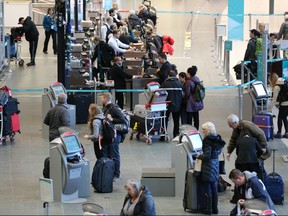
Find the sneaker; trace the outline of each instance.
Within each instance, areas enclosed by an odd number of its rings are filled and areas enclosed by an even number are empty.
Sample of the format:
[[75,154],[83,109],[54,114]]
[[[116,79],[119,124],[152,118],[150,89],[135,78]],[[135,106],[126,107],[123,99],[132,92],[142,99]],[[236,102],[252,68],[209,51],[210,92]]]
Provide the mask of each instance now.
[[285,133],[283,136],[283,138],[288,138],[288,133]]
[[25,65],[29,66],[35,66],[36,65],[35,62],[30,62]]
[[282,137],[281,133],[276,133],[278,134],[274,134],[274,138],[282,138]]
[[118,177],[114,177],[113,180],[113,182],[116,182],[120,180],[120,178]]

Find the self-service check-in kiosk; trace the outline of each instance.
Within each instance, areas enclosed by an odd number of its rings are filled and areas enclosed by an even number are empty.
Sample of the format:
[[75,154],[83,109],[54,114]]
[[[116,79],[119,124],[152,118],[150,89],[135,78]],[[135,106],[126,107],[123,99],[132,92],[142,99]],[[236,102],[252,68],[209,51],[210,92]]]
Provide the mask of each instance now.
[[175,196],[179,197],[183,197],[184,193],[185,181],[185,174],[188,169],[194,169],[194,163],[197,153],[202,152],[202,137],[200,133],[194,128],[190,126],[192,125],[187,125],[187,127],[181,126],[184,128],[181,132],[179,137],[176,137],[172,140],[173,146],[171,150],[172,157],[171,158],[171,167],[175,169]]
[[[49,136],[49,126],[48,126],[43,123],[45,117],[49,110],[57,104],[58,97],[61,93],[65,93],[66,95],[66,90],[62,83],[58,82],[54,82],[56,83],[51,84],[49,88],[45,94],[43,95],[42,96],[42,137],[44,138],[48,138]],[[70,127],[75,128],[76,122],[76,109],[75,105],[67,104],[70,117]]]
[[84,197],[90,197],[90,161],[82,158],[81,153],[82,148],[77,135],[73,132],[64,132],[60,137],[53,140],[50,144],[51,145],[50,152],[50,177],[53,181],[54,200],[62,202],[73,203],[82,202],[86,201]]
[[250,121],[252,120],[254,114],[259,113],[263,113],[267,112],[267,108],[269,104],[268,101],[269,97],[270,97],[268,92],[266,88],[263,83],[264,82],[258,81],[256,81],[251,84],[251,88],[244,92],[243,95],[242,115],[242,119]]

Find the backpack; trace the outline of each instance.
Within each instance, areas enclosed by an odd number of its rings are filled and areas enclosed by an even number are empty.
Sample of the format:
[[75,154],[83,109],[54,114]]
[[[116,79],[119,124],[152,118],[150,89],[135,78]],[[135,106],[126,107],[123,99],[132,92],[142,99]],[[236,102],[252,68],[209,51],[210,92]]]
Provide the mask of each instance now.
[[103,24],[105,25],[107,29],[106,36],[106,43],[108,43],[109,39],[108,37],[111,32],[112,34],[112,30],[110,28],[107,24]]
[[103,136],[99,136],[99,142],[104,143],[106,145],[111,144],[113,143],[115,138],[116,138],[117,133],[114,124],[106,117],[102,119],[98,118],[96,119],[100,119],[102,122],[102,126],[101,135]]
[[262,54],[262,38],[257,38],[255,48],[255,55],[257,59],[258,57],[258,52],[261,52]]
[[115,124],[115,127],[118,133],[119,132],[121,134],[126,135],[124,134],[128,134],[130,125],[130,116],[128,112],[126,111],[128,110],[122,109],[119,107],[117,108],[120,109],[121,112],[124,117],[125,121],[125,123],[121,124]]
[[195,83],[194,92],[192,95],[195,101],[198,102],[203,102],[203,101],[205,97],[205,88],[203,84],[203,81],[202,81],[198,83],[194,82]]
[[277,85],[280,87],[280,91],[279,93],[276,101],[280,103],[286,101],[288,101],[288,81],[285,80],[283,85]]

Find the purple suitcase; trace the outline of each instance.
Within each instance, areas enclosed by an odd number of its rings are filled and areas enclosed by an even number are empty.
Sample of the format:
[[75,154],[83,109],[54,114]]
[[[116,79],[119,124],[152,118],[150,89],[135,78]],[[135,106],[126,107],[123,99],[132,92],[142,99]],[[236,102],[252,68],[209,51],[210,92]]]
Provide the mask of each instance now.
[[268,114],[255,114],[253,117],[252,122],[264,131],[267,140],[272,139],[273,139],[273,116]]

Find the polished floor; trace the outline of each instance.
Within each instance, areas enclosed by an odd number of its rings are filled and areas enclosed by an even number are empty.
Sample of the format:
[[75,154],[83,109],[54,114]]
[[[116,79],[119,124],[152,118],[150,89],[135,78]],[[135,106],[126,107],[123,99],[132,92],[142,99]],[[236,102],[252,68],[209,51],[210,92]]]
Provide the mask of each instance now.
[[[42,119],[41,106],[41,96],[43,92],[37,91],[33,92],[28,89],[42,89],[48,87],[50,83],[56,81],[56,71],[57,59],[52,53],[51,41],[49,45],[48,56],[42,52],[44,36],[43,29],[39,28],[41,32],[35,67],[20,67],[11,62],[11,71],[4,76],[1,82],[1,86],[6,85],[15,90],[12,94],[20,100],[21,134],[17,134],[15,143],[8,142],[0,147],[0,215],[44,215],[43,203],[40,198],[39,179],[42,173],[44,159],[49,155],[49,143],[47,139],[42,138],[41,125]],[[213,27],[214,21],[212,17],[206,16],[198,16],[193,22],[193,39],[185,39],[185,32],[188,36],[191,28],[191,16],[180,14],[164,14],[159,14],[158,31],[160,35],[168,34],[173,36],[175,40],[175,56],[169,57],[169,61],[177,65],[179,71],[185,71],[190,65],[197,65],[199,69],[199,75],[207,87],[218,87],[223,85],[223,76],[218,75],[223,71],[215,68],[219,65],[213,55],[214,36]],[[152,145],[146,145],[144,138],[139,141],[126,139],[120,146],[121,158],[121,180],[115,183],[113,193],[107,194],[94,193],[91,187],[91,195],[86,201],[96,203],[104,207],[108,215],[119,215],[126,192],[123,187],[128,179],[133,178],[141,179],[142,167],[171,167],[171,155],[172,143],[166,143],[154,141]],[[205,101],[205,109],[200,112],[200,124],[210,120],[215,123],[218,133],[228,142],[232,130],[227,126],[226,117],[232,113],[239,114],[237,88],[232,87],[225,89],[209,88]],[[211,1],[193,0],[193,4],[178,5],[176,1],[171,1],[162,9],[174,8],[180,10],[186,7],[187,10],[214,13],[222,13],[226,6],[226,1],[219,1],[216,5]],[[182,197],[155,197],[157,215],[190,215],[183,210],[182,203]],[[283,162],[281,155],[288,155],[288,150],[284,140],[275,139],[268,144],[278,149],[276,153],[276,171],[282,175],[287,186],[288,184],[287,163]],[[83,215],[81,204],[64,204],[55,202],[50,204],[49,211],[50,215]],[[86,150],[86,158],[91,161],[91,171],[95,161],[93,150],[93,144],[81,137],[88,132],[87,125],[77,125],[80,139]],[[219,194],[219,215],[227,215],[234,206],[228,202],[232,195],[232,191],[228,190],[226,192]],[[27,64],[29,59],[27,42],[23,39],[21,55]],[[275,206],[279,215],[287,215],[287,198],[283,206]],[[268,173],[272,171],[272,158],[264,162]],[[228,173],[234,166],[233,156],[231,161],[226,161],[226,168]],[[170,125],[169,134],[173,133]],[[223,178],[229,181],[225,174]],[[287,191],[284,197],[288,196]],[[239,53],[240,57],[244,53]],[[167,21],[171,24],[166,25]]]

